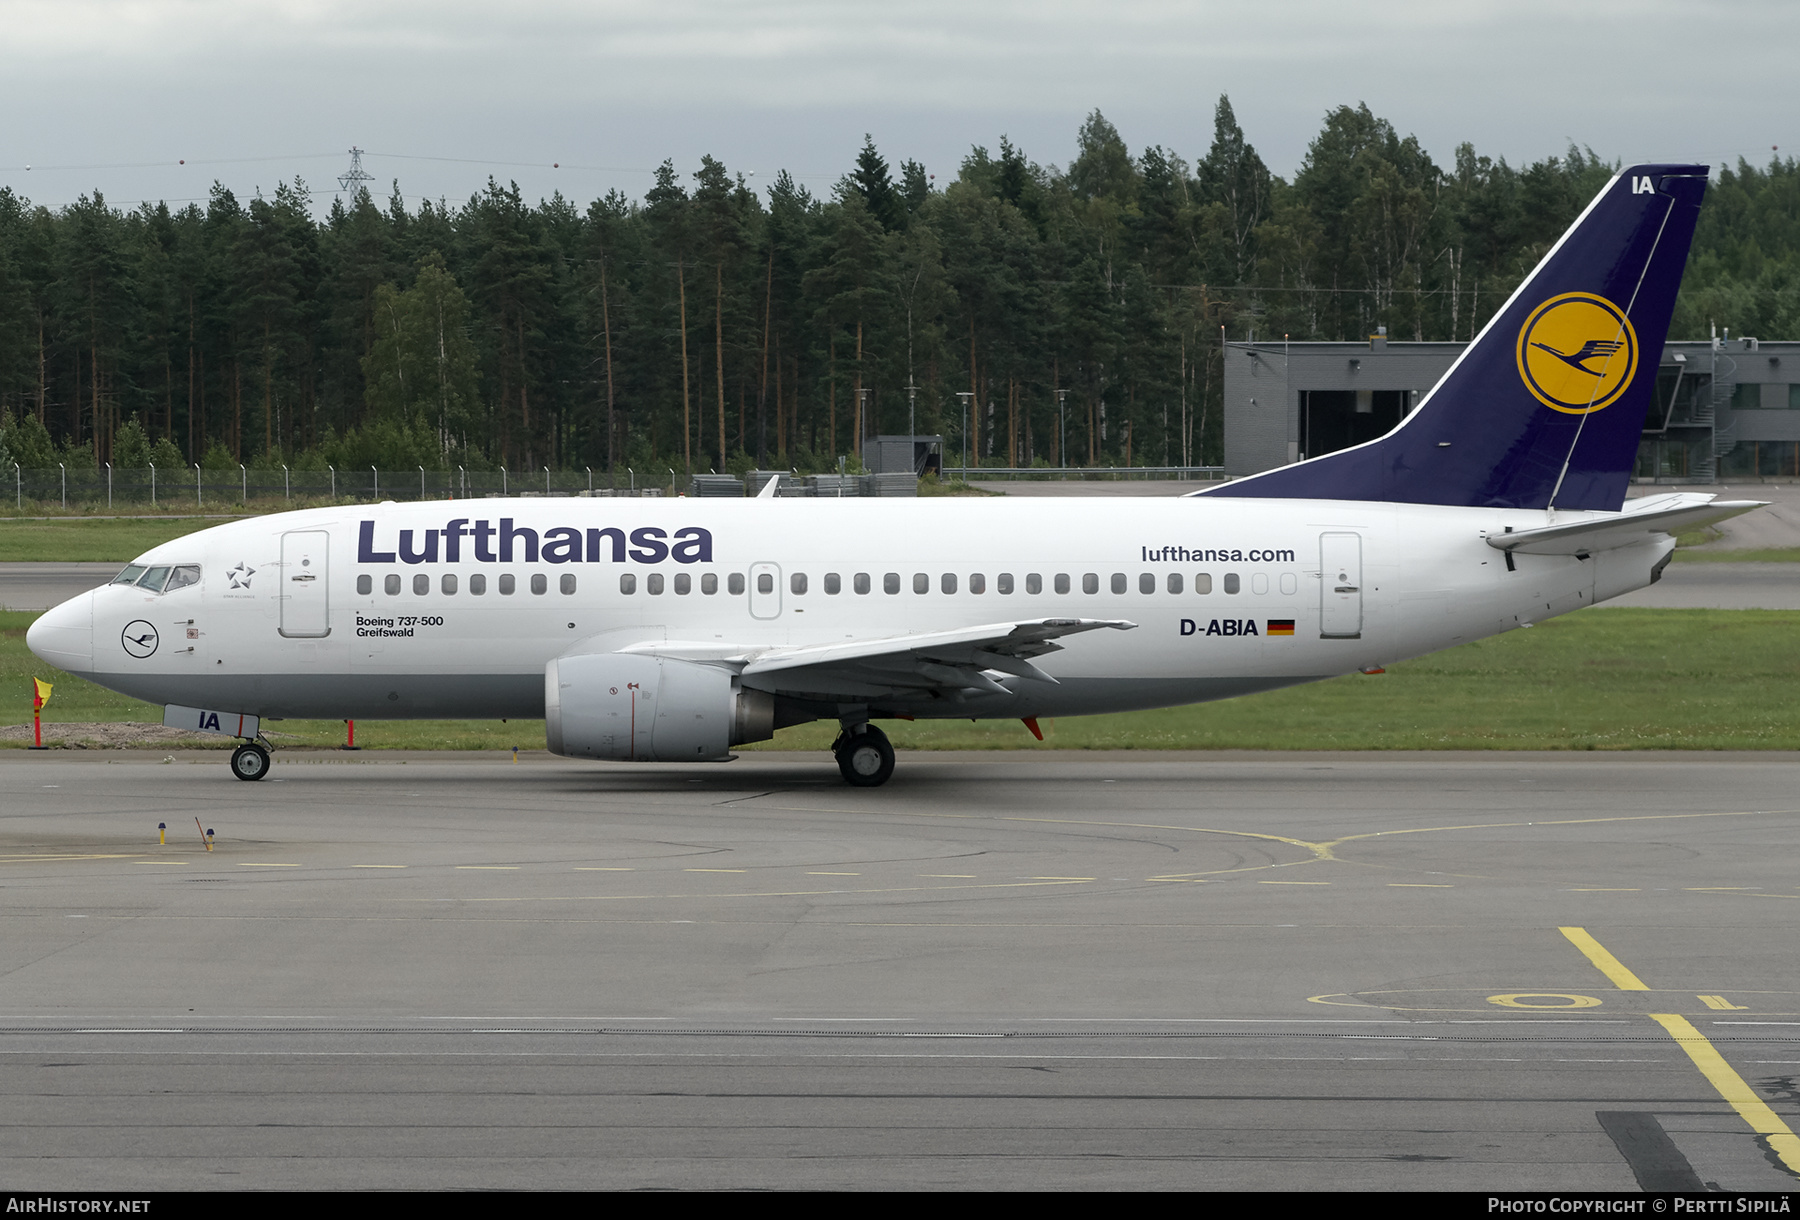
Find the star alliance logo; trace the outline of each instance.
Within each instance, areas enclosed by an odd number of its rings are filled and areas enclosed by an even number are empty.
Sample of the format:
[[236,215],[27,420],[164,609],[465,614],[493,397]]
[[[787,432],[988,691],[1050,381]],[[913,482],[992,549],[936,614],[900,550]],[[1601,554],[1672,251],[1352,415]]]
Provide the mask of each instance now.
[[226,573],[230,581],[230,588],[234,590],[249,588],[255,569],[250,567],[245,562],[241,561],[235,568]]

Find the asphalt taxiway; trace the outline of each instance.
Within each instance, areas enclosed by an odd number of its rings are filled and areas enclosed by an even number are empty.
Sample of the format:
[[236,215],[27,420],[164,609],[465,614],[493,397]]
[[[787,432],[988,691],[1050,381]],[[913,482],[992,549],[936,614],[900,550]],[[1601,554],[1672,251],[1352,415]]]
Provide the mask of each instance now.
[[765,753],[707,768],[627,767],[487,755],[281,753],[267,782],[232,781],[219,754],[8,755],[0,766],[0,1177],[23,1190],[244,1187],[1259,1188],[1793,1190],[1800,1175],[1800,756],[1785,754],[914,754],[882,790],[845,789],[825,757]]

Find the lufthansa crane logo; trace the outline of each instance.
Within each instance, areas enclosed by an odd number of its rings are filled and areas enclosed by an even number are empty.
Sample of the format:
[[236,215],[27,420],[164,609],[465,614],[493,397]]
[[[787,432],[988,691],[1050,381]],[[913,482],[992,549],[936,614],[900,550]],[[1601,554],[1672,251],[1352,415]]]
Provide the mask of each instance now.
[[1590,293],[1567,293],[1548,300],[1532,313],[1519,332],[1517,360],[1522,381],[1536,398],[1555,411],[1580,415],[1599,410],[1616,401],[1633,379],[1638,359],[1638,344],[1634,329],[1623,310],[1607,299]]
[[158,632],[152,624],[143,620],[135,620],[122,629],[121,642],[127,654],[137,659],[146,659],[156,651],[159,641]]

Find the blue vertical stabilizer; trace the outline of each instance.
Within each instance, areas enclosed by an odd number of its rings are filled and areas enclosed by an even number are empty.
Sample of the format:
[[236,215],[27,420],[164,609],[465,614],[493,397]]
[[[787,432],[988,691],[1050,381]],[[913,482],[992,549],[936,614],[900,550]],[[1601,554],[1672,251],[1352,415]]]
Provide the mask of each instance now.
[[1381,439],[1224,485],[1203,496],[1340,499],[1471,506],[1617,511],[1624,499],[1705,185],[1707,166],[1638,164],[1621,172],[1607,185],[1410,416]]

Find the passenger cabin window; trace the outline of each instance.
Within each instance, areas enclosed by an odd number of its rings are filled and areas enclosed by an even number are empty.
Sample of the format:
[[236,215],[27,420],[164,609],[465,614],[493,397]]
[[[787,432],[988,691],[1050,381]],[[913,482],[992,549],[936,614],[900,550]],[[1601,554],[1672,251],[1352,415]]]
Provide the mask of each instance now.
[[664,591],[664,576],[660,573],[651,573],[646,578],[646,592],[651,595],[661,595]]
[[757,585],[758,593],[765,595],[774,592],[774,579],[772,573],[764,572],[757,575]]
[[635,574],[625,573],[620,575],[620,594],[625,595],[633,595],[636,591],[637,582]]
[[914,573],[912,580],[912,590],[914,594],[927,594],[930,589],[930,576],[926,573]]
[[356,584],[356,591],[358,595],[371,595],[373,586],[372,577],[367,574],[362,574],[357,577]]
[[1031,573],[1026,576],[1026,593],[1032,595],[1041,594],[1043,586],[1041,574]]
[[1011,595],[1014,591],[1014,579],[1012,573],[999,573],[996,578],[996,592],[1002,595]]
[[[674,576],[673,584],[675,593],[682,596],[689,595],[692,589],[692,583],[691,576],[686,573],[679,573]],[[566,581],[572,577],[564,577]],[[571,589],[564,592],[572,592]]]
[[412,591],[415,596],[423,596],[428,594],[430,589],[430,577],[422,572],[413,576]]
[[516,580],[513,574],[507,573],[499,576],[498,581],[498,592],[504,596],[512,596],[516,590]]
[[897,595],[900,591],[901,583],[899,574],[890,572],[884,575],[883,582],[884,592],[890,595]]
[[1257,595],[1267,595],[1269,587],[1268,574],[1259,572],[1252,575],[1252,592]]
[[1198,573],[1194,579],[1194,592],[1198,595],[1210,595],[1212,591],[1212,576],[1208,573]]
[[1224,592],[1229,595],[1234,595],[1240,592],[1241,585],[1239,576],[1235,572],[1224,575],[1223,586]]
[[1153,573],[1141,573],[1139,579],[1139,593],[1148,595],[1156,592],[1156,579]]
[[1054,579],[1054,589],[1057,594],[1067,594],[1070,592],[1071,584],[1069,575],[1064,573],[1058,573]]
[[823,579],[823,590],[828,595],[837,595],[841,593],[841,579],[839,573],[826,573]]
[[445,595],[453,595],[457,593],[458,587],[458,577],[453,574],[446,573],[442,577],[440,583],[441,592]]
[[398,595],[401,591],[402,583],[399,574],[389,574],[384,579],[384,592],[391,596]]
[[745,591],[745,575],[736,571],[728,575],[728,592],[732,595],[742,595]]
[[806,573],[790,573],[790,591],[796,595],[802,595],[807,592],[808,580]]
[[1127,591],[1128,583],[1126,573],[1114,573],[1111,577],[1110,584],[1111,592],[1115,595],[1121,595]]
[[716,573],[704,573],[701,578],[701,590],[704,595],[716,595],[718,591],[718,579]]
[[1167,578],[1167,592],[1171,594],[1180,594],[1183,590],[1183,578],[1181,574],[1177,573],[1170,573]]
[[943,594],[953,594],[957,592],[958,578],[954,573],[943,573],[940,579],[940,589]]
[[471,595],[479,596],[485,594],[487,585],[486,575],[477,573],[470,576],[468,583],[468,590]]
[[532,574],[530,581],[530,590],[535,595],[541,595],[547,592],[547,578],[543,573]]
[[871,592],[871,579],[869,573],[856,573],[853,582],[854,592],[860,595],[865,595]]
[[559,585],[560,592],[565,595],[573,595],[576,591],[576,578],[574,574],[564,574],[560,576]]
[[1083,575],[1082,584],[1084,594],[1097,594],[1099,585],[1098,575],[1094,573],[1088,573]]
[[968,578],[968,586],[970,594],[983,594],[986,590],[985,575],[980,573],[971,573]]

